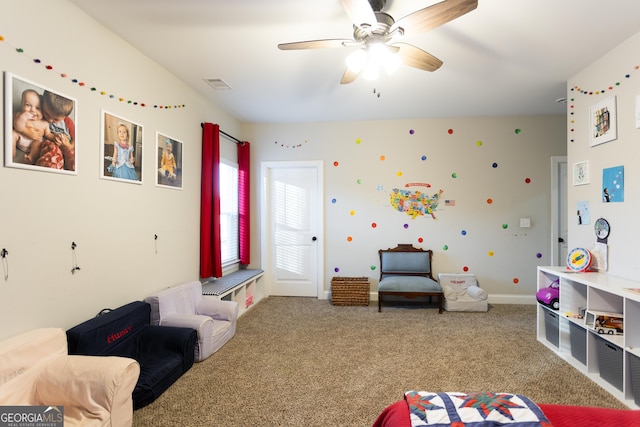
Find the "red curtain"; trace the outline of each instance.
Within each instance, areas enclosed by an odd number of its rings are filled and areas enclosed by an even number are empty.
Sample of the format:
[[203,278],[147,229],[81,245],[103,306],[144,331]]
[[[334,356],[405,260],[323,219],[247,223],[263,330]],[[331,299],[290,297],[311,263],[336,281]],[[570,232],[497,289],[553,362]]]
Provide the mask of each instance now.
[[250,171],[250,144],[246,141],[238,145],[238,192],[239,231],[239,249],[240,263],[246,265],[250,264]]
[[220,192],[218,179],[220,158],[220,143],[219,124],[203,123],[202,146],[201,206],[200,243],[200,278],[222,277],[220,233]]

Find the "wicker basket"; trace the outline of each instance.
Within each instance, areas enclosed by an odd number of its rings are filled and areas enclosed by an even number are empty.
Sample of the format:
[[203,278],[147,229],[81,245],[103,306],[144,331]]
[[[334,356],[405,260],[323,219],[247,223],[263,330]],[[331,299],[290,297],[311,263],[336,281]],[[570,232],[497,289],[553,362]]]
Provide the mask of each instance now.
[[331,281],[331,301],[332,305],[341,306],[368,306],[369,304],[370,282],[368,277],[333,277]]

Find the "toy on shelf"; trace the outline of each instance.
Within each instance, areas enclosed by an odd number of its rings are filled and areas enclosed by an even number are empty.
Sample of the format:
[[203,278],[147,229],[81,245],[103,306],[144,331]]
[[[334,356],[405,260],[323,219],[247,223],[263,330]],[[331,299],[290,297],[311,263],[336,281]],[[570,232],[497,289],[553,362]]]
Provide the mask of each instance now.
[[598,311],[588,310],[587,309],[585,322],[586,326],[595,330],[598,334],[617,335],[622,335],[624,332],[624,314]]
[[536,298],[539,303],[555,310],[559,310],[559,279],[556,279],[546,287],[539,290],[536,294]]
[[567,265],[568,269],[574,272],[581,272],[588,271],[591,265],[592,261],[592,256],[589,250],[582,248],[573,248],[569,253],[567,257]]

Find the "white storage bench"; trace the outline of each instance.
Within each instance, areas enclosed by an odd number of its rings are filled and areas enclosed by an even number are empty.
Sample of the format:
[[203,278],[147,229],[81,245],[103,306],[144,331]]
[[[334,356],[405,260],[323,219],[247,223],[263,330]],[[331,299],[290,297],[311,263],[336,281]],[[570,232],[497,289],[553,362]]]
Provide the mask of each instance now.
[[262,300],[265,296],[264,284],[260,282],[260,278],[264,275],[264,271],[260,269],[241,269],[219,278],[210,279],[202,283],[202,291],[203,295],[215,296],[221,299],[238,302],[239,311],[238,316],[240,316],[254,304]]

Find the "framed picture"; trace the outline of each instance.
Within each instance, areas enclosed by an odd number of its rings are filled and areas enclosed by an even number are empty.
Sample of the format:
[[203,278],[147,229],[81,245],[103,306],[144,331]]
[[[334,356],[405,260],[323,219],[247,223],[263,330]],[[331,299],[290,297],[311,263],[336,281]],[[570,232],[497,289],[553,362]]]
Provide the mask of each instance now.
[[138,184],[142,184],[143,158],[143,126],[109,113],[103,110],[101,114],[101,135],[100,178]]
[[183,175],[182,171],[183,143],[160,132],[156,132],[156,186],[182,190],[182,179]]
[[580,185],[584,185],[589,183],[589,161],[583,161],[581,162],[574,163],[573,168],[573,185],[575,186]]
[[589,111],[590,115],[589,125],[590,143],[591,147],[617,139],[616,102],[616,97],[614,96],[592,106]]
[[73,98],[24,79],[5,71],[5,166],[33,170],[76,175],[77,166],[75,161],[77,154],[75,135],[77,104]]
[[602,201],[605,203],[624,202],[624,166],[618,166],[614,167],[603,169],[602,182]]

